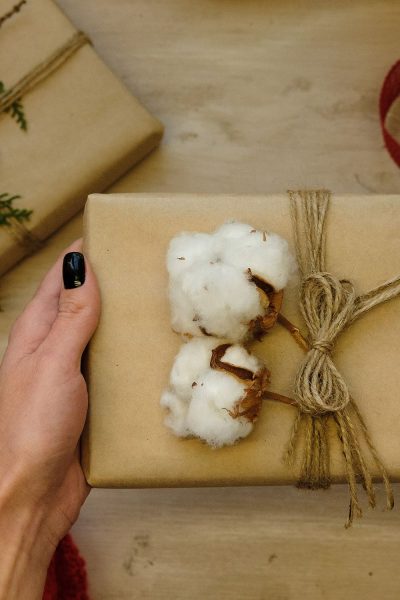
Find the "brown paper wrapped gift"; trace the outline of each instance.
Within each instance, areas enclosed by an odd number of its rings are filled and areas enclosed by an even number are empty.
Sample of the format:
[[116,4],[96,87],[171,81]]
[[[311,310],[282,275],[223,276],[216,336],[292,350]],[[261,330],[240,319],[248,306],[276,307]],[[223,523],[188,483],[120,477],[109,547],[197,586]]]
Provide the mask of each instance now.
[[[102,487],[195,486],[226,485],[280,484],[297,481],[299,463],[289,468],[282,459],[296,412],[293,407],[266,400],[253,432],[235,446],[214,450],[195,439],[186,440],[175,437],[163,424],[165,413],[159,404],[160,394],[167,384],[173,359],[181,343],[180,337],[171,330],[167,292],[166,250],[171,238],[182,230],[209,232],[228,219],[240,220],[262,230],[274,231],[286,238],[293,248],[293,236],[287,195],[260,196],[128,194],[96,195],[89,197],[85,219],[85,246],[100,283],[103,305],[101,322],[89,349],[87,369],[90,398],[89,416],[83,444],[83,464],[90,485]],[[376,447],[393,479],[399,479],[400,471],[400,371],[398,367],[400,352],[400,299],[396,298],[362,317],[338,338],[334,355],[335,361],[364,417]],[[359,294],[400,273],[400,196],[333,196],[327,220],[327,262],[331,271],[341,278],[352,279]],[[277,324],[261,342],[254,342],[252,349],[271,370],[271,390],[291,397],[293,380],[303,354],[287,331]],[[296,281],[285,290],[282,312],[292,322],[304,328],[298,306],[298,288]],[[334,481],[345,481],[344,463],[336,434],[332,427],[332,473]],[[378,475],[372,463],[371,471]]]
[[[83,205],[88,193],[103,190],[156,146],[162,134],[162,125],[148,113],[99,59],[90,43],[83,43],[56,69],[20,98],[27,126],[26,132],[20,128],[10,112],[0,114],[0,192],[22,196],[13,203],[16,208],[32,210],[31,218],[23,224],[32,233],[31,238],[16,222],[0,228],[0,274],[3,273],[77,212]],[[9,90],[38,65],[42,64],[76,35],[76,29],[51,0],[35,0],[22,6],[20,11],[2,24],[0,40],[0,79],[4,90]],[[11,7],[9,0],[0,0],[0,16],[6,13]]]

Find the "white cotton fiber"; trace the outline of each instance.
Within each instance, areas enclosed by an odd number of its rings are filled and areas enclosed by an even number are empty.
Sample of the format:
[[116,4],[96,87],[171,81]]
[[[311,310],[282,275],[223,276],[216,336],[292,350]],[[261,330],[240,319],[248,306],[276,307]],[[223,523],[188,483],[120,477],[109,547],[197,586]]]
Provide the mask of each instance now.
[[180,279],[174,279],[170,278],[169,287],[169,298],[171,310],[171,324],[172,328],[175,332],[187,335],[198,336],[203,334],[199,328],[199,327],[193,304],[189,301],[187,296],[183,291]]
[[[296,264],[285,239],[274,233],[258,231],[248,225],[236,224],[222,226],[214,235],[221,238],[220,255],[223,262],[244,271],[251,269],[252,274],[256,275],[272,285],[276,291],[283,289],[286,285],[290,276],[296,271]],[[233,225],[240,225],[241,235],[226,236]]]
[[223,361],[233,365],[247,369],[255,373],[259,371],[263,367],[263,363],[255,356],[249,353],[244,347],[237,344],[232,345],[226,350],[222,359]]
[[171,308],[171,321],[174,331],[193,336],[201,336],[209,334],[235,342],[244,341],[248,335],[249,323],[264,312],[263,299],[256,285],[250,279],[249,271],[269,283],[278,291],[284,287],[295,269],[295,261],[289,250],[286,240],[273,233],[258,231],[250,225],[237,222],[230,222],[223,225],[211,234],[185,232],[172,239],[168,250],[167,265],[169,276],[169,296]]
[[256,231],[251,225],[242,223],[235,221],[228,221],[221,226],[214,232],[213,236],[223,239],[237,239],[245,236],[251,233]]
[[198,380],[197,385],[194,389],[187,415],[187,425],[194,435],[200,438],[213,447],[220,447],[226,445],[231,445],[239,439],[248,435],[252,429],[252,423],[243,417],[237,418],[232,418],[228,411],[233,409],[234,405],[243,397],[247,389],[244,383],[240,382],[231,375],[210,369],[208,369]]
[[187,421],[188,403],[186,402],[171,390],[165,390],[161,396],[160,405],[168,409],[168,413],[165,419],[165,424],[179,437],[186,437],[191,434],[187,427]]
[[192,395],[192,385],[203,372],[209,368],[212,350],[222,342],[214,337],[203,337],[201,338],[194,338],[182,345],[174,361],[170,376],[170,382],[171,386],[179,396],[189,402]]
[[214,258],[214,240],[209,234],[201,233],[189,233],[183,232],[171,240],[167,254],[167,265],[168,271],[172,277],[177,277],[185,271],[193,267],[197,262],[204,263]]
[[218,262],[211,264],[204,264],[198,265],[184,273],[179,282],[180,288],[187,299],[187,303],[192,307],[197,321],[196,323],[201,333],[201,327],[213,336],[228,338],[234,341],[242,340],[247,333],[249,321],[262,312],[260,295],[256,287],[248,281],[247,274],[229,265]]
[[[211,337],[202,338],[194,338],[182,345],[176,357],[171,371],[169,388],[162,394],[161,405],[169,410],[164,423],[179,437],[197,436],[212,447],[230,445],[249,434],[254,424],[244,417],[234,418],[229,413],[246,394],[250,381],[244,381],[227,371],[211,368],[210,363],[213,349],[225,342]],[[242,346],[237,344],[229,346],[220,361],[249,370],[254,374],[261,370],[263,364]]]

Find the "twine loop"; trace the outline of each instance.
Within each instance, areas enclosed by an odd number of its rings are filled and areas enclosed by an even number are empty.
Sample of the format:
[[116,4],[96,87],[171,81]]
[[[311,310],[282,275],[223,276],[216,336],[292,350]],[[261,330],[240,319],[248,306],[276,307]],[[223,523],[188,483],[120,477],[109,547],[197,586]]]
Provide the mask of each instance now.
[[311,345],[311,348],[313,348],[313,350],[317,350],[323,354],[331,354],[333,350],[334,346],[334,343],[329,341],[330,340],[314,340]]
[[296,399],[303,411],[312,414],[323,414],[327,412],[335,412],[344,408],[350,402],[350,396],[346,383],[335,366],[331,356],[337,337],[346,326],[354,313],[356,300],[356,294],[353,284],[347,280],[340,280],[330,273],[323,271],[311,273],[303,279],[300,288],[300,308],[308,329],[310,349],[305,358],[297,374],[294,388]]
[[319,352],[329,354],[327,353],[332,353],[334,345],[334,343],[326,339],[321,339],[319,340],[314,340],[311,345],[311,349],[312,348],[319,351]]

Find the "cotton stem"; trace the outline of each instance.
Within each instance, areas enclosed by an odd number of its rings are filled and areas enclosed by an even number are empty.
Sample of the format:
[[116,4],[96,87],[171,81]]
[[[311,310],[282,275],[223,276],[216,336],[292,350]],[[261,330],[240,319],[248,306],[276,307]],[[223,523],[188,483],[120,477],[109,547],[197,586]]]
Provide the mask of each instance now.
[[309,343],[306,339],[302,334],[299,328],[291,323],[282,313],[279,313],[277,319],[277,320],[292,336],[298,345],[306,352],[310,349]]

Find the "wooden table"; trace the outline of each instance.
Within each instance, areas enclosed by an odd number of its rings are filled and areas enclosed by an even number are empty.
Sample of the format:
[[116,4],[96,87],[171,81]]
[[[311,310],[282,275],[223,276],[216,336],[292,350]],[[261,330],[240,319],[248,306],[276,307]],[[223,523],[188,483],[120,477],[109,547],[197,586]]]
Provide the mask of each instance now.
[[[284,192],[288,187],[325,186],[337,192],[393,193],[399,190],[400,173],[383,148],[379,127],[377,105],[380,86],[387,70],[399,56],[400,4],[394,0],[311,1],[301,0],[89,0],[60,0],[60,4],[74,22],[91,36],[99,53],[133,92],[167,125],[163,146],[113,187],[113,191]],[[328,492],[308,493],[285,487],[269,488],[111,491],[95,490],[91,495],[73,532],[87,560],[93,600],[132,599],[295,600],[299,599],[398,599],[400,591],[400,511],[387,514],[379,507],[348,531],[343,530],[347,499],[346,487],[336,487]],[[41,252],[23,262],[1,280],[0,350],[4,349],[9,326],[35,289],[40,278],[63,247],[82,233],[80,215],[55,235]]]

